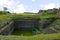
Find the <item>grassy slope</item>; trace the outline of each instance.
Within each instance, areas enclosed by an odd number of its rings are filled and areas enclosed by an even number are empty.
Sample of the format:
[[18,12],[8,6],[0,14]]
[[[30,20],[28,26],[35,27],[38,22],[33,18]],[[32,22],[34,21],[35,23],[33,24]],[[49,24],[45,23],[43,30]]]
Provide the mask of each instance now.
[[0,23],[7,21],[9,18],[13,16],[14,15],[9,15],[11,14],[7,15],[0,15]]
[[44,16],[40,16],[37,14],[10,14],[8,15],[0,15],[0,23],[8,20],[8,18],[12,17],[14,19],[23,18],[27,17],[26,18],[32,19],[36,19],[45,18],[50,18],[55,16],[50,15],[46,16],[48,15]]
[[4,22],[8,20],[8,16],[2,15],[0,15],[0,23],[3,22]]
[[56,33],[54,34],[42,34],[31,36],[16,36],[12,35],[11,37],[11,35],[5,36],[0,36],[0,39],[9,40],[49,40],[50,39],[51,40],[56,39],[60,39],[60,33]]

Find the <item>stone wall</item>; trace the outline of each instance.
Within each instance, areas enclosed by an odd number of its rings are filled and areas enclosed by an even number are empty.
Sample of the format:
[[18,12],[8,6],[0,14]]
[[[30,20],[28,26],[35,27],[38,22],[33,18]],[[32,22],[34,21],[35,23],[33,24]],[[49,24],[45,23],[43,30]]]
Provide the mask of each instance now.
[[33,20],[25,19],[26,20],[22,19],[24,20],[19,19],[21,20],[16,20],[14,21],[14,25],[15,29],[30,29],[35,27],[44,28],[48,27],[48,25],[49,25],[56,19],[52,18],[43,18],[45,19],[40,20],[42,19],[37,19]]
[[37,20],[16,20],[14,23],[15,29],[31,29],[35,27],[39,27],[37,26],[39,21]]
[[40,19],[39,23],[39,27],[41,28],[45,28],[48,27],[52,22],[53,24],[53,21],[57,19],[54,18],[43,18],[45,19]]

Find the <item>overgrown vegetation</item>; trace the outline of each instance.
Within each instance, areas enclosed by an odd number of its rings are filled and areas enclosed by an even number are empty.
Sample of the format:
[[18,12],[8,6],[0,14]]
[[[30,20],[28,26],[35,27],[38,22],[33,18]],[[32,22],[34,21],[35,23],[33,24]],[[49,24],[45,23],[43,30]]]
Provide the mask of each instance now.
[[[34,35],[34,37],[32,33],[33,32],[26,31],[22,31],[19,33],[16,32],[16,31],[12,34],[16,34],[14,35],[19,34],[17,35],[21,34],[20,36],[13,36],[15,35],[11,36],[0,36],[0,38],[8,40],[14,39],[19,40],[52,40],[56,39],[60,40],[60,24],[60,19],[57,19],[50,25],[47,27],[54,29],[55,28],[59,33],[47,34],[42,34]],[[11,18],[14,20],[19,19],[35,19],[48,18],[56,18],[55,14],[56,14],[59,9],[54,8],[54,9],[45,10],[41,10],[37,13],[31,14],[33,13],[29,14],[31,13],[26,13],[26,12],[22,14],[14,14],[16,13],[12,14],[14,13],[10,14],[9,13],[9,12],[4,13],[6,12],[2,11],[0,11],[0,23],[7,21],[10,17]],[[53,24],[58,24],[59,26],[59,27],[56,28],[56,27],[52,25]],[[29,34],[33,36],[23,36],[24,35],[28,35]],[[18,30],[17,30],[18,32],[20,31]],[[23,33],[23,35],[22,34]]]
[[13,35],[17,35],[20,36],[18,35],[22,36],[20,35],[25,36],[33,36],[34,34],[32,30],[16,30],[16,28],[12,34]]

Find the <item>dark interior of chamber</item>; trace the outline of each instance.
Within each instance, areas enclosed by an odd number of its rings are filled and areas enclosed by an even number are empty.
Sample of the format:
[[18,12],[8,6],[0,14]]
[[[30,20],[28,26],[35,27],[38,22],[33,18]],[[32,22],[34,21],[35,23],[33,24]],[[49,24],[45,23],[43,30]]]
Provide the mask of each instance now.
[[28,36],[31,35],[29,36],[34,35],[36,34],[35,31],[38,30],[39,24],[38,26],[39,21],[37,20],[15,20],[14,23],[14,32],[13,30],[12,35],[26,35]]

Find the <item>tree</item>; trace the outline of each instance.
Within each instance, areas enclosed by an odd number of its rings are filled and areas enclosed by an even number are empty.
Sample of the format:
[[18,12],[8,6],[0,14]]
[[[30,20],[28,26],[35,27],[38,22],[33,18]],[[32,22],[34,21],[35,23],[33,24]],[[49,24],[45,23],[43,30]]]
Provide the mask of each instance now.
[[9,9],[7,7],[3,7],[4,15],[7,11]]
[[7,7],[3,7],[3,10],[6,11],[9,9]]
[[0,15],[4,14],[3,13],[3,11],[0,11]]
[[3,14],[6,14],[11,13],[9,12],[7,7],[3,7]]

